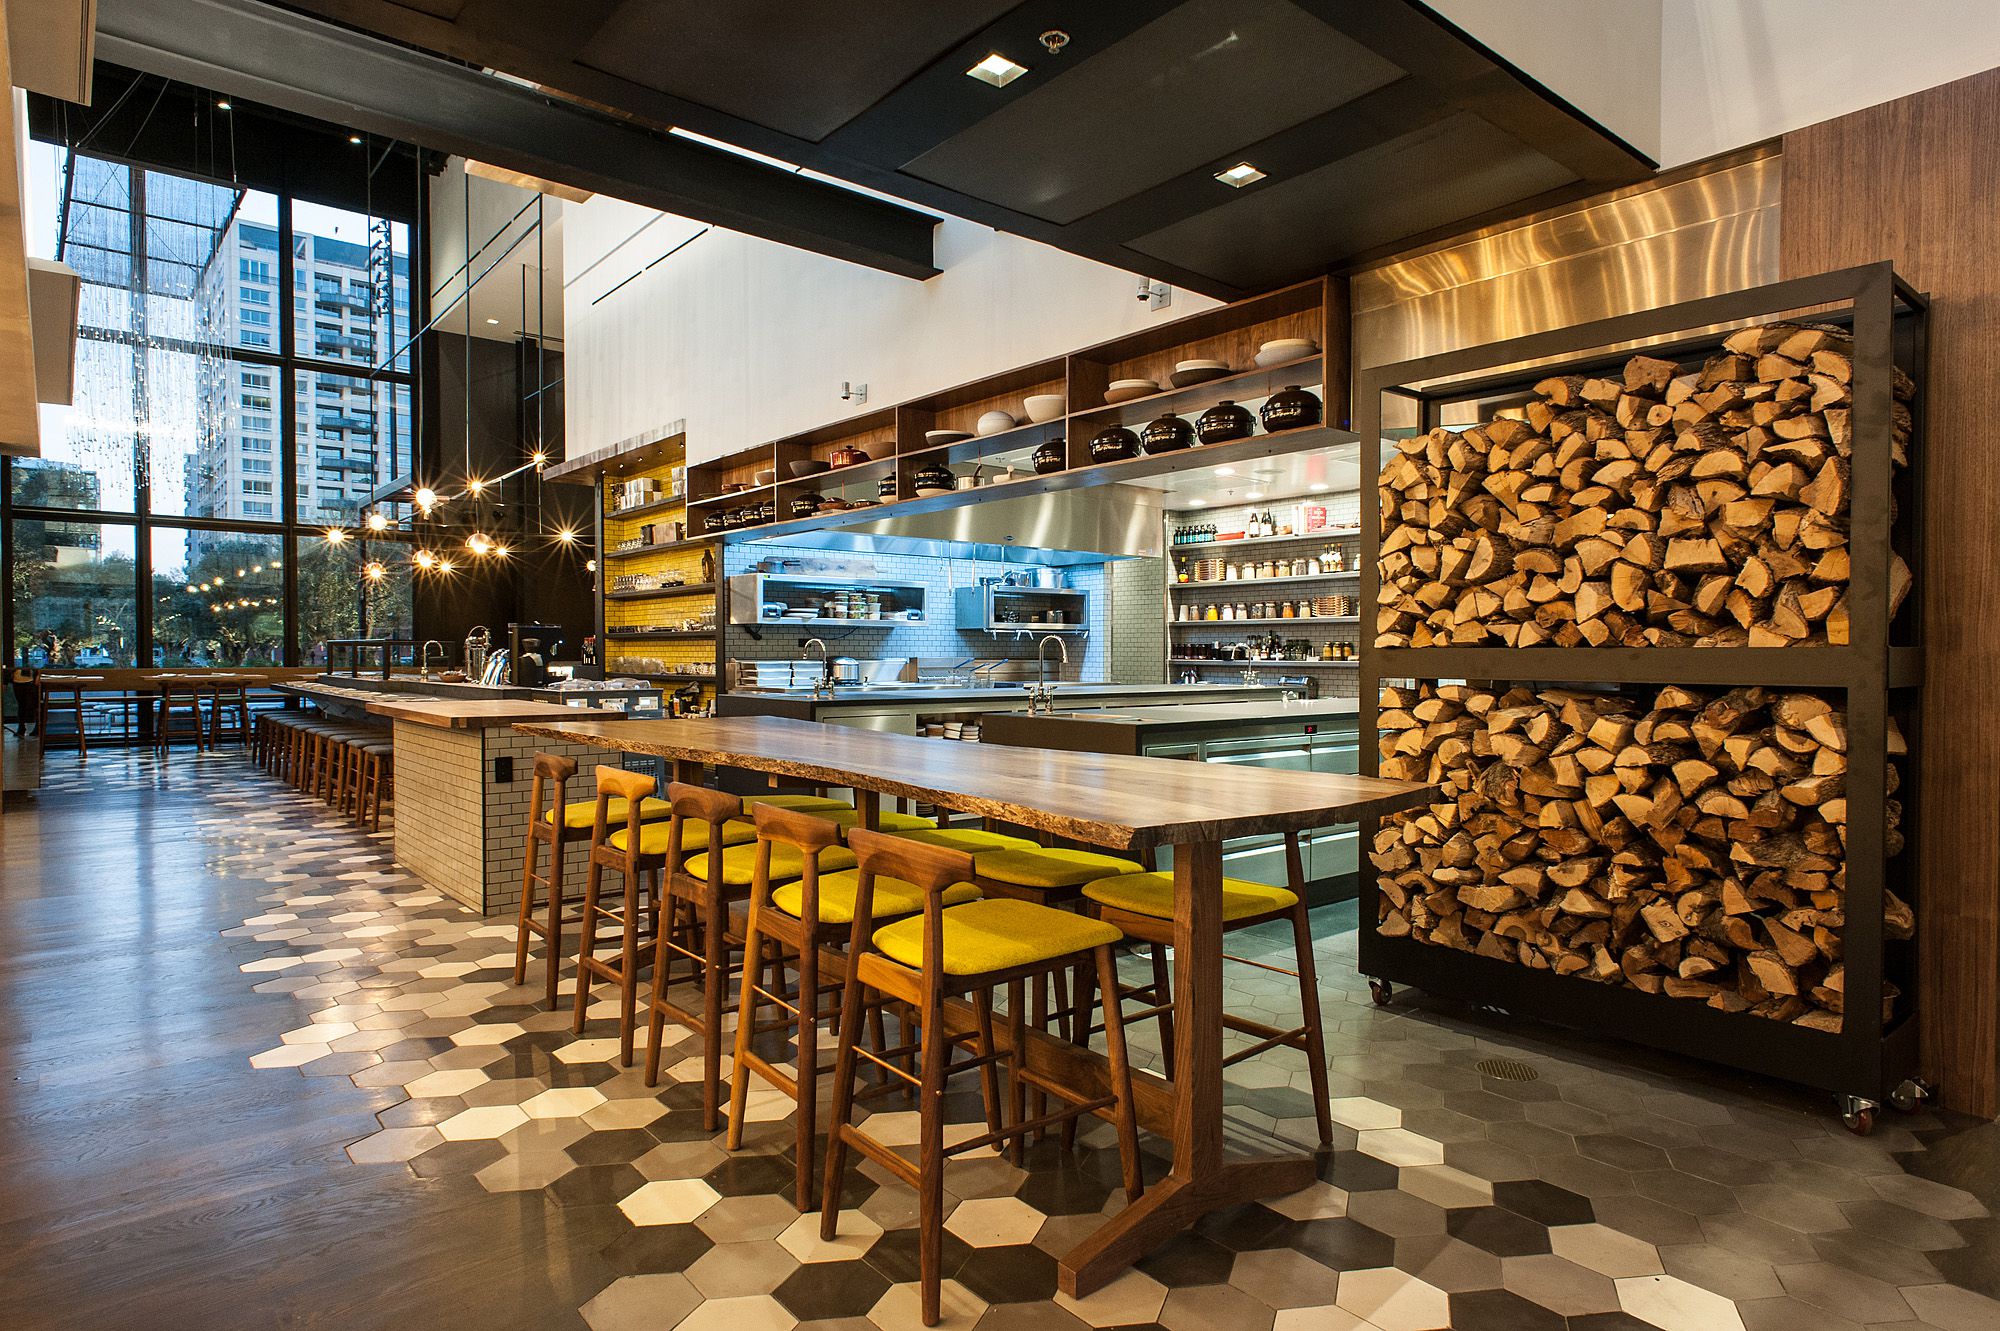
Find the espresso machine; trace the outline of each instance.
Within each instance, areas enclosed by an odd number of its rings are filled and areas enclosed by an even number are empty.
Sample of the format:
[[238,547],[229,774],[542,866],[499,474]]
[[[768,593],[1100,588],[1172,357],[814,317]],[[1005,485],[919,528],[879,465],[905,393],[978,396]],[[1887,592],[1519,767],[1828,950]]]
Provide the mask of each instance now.
[[529,688],[543,688],[548,682],[547,662],[554,659],[562,642],[562,628],[550,625],[509,623],[508,640],[509,683],[516,687]]

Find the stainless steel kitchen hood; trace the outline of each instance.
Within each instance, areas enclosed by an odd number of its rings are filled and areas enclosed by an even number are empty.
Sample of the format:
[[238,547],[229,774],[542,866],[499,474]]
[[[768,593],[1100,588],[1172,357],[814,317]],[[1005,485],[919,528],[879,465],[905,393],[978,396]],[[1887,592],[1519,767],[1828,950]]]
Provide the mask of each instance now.
[[994,497],[935,512],[888,518],[834,529],[803,531],[772,538],[774,544],[826,550],[985,560],[993,562],[1044,565],[1095,564],[1107,559],[1160,556],[1163,542],[1163,492],[1133,485],[1109,485],[1010,497]]

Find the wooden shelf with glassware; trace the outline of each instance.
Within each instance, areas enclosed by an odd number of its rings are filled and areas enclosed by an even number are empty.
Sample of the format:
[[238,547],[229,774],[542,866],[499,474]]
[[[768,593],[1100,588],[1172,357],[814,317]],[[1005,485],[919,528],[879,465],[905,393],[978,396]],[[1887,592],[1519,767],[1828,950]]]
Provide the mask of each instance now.
[[[1348,443],[1347,287],[1339,277],[1304,282],[893,405],[871,408],[821,427],[689,466],[689,534],[731,541],[836,526],[904,504],[921,504],[920,512],[955,504],[954,494],[1027,480],[1020,493],[1155,474],[1182,464],[1173,454],[1196,447],[1201,461],[1263,457]],[[1246,410],[1262,400],[1265,412]]]
[[600,659],[605,674],[655,678],[664,682],[700,684],[702,705],[710,705],[721,673],[716,545],[687,531],[685,437],[678,432],[597,450],[550,469],[546,476],[557,481],[594,484],[597,492],[597,623]]

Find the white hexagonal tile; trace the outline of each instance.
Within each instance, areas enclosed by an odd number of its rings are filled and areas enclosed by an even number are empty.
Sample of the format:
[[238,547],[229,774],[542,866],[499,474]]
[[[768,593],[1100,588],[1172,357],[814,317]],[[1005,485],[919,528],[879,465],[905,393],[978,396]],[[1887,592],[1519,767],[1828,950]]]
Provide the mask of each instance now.
[[608,1285],[578,1311],[592,1331],[666,1331],[683,1323],[684,1317],[701,1303],[701,1295],[682,1274],[653,1274],[622,1277]]
[[571,1064],[612,1061],[620,1056],[620,1046],[617,1038],[588,1038],[575,1040],[554,1050],[553,1057],[558,1061]]
[[459,1095],[490,1080],[485,1072],[478,1069],[456,1069],[441,1071],[433,1071],[407,1084],[406,1091],[413,1098],[435,1098]]
[[250,1057],[249,1061],[252,1066],[259,1069],[297,1067],[330,1053],[330,1046],[325,1044],[295,1044],[291,1045],[281,1045],[273,1049],[264,1051]]
[[1374,1331],[1370,1324],[1337,1306],[1328,1305],[1317,1307],[1278,1310],[1271,1331]]
[[945,1220],[945,1228],[972,1247],[1006,1246],[1031,1243],[1045,1221],[1045,1215],[1015,1196],[963,1200]]
[[1066,1311],[1093,1327],[1114,1327],[1155,1322],[1166,1299],[1167,1290],[1161,1283],[1142,1272],[1133,1269],[1080,1300],[1058,1290],[1054,1301]]
[[432,963],[421,968],[417,973],[424,978],[455,978],[472,972],[480,968],[473,962],[458,961],[460,962],[442,962]]
[[524,1028],[515,1023],[496,1023],[471,1026],[448,1037],[456,1044],[463,1046],[487,1046],[501,1044],[525,1033]]
[[335,1040],[354,1034],[358,1028],[353,1024],[345,1021],[312,1024],[283,1033],[279,1039],[286,1044],[329,1044]]
[[1336,1297],[1336,1305],[1382,1331],[1439,1331],[1450,1326],[1449,1300],[1446,1292],[1393,1267],[1341,1272]]
[[1616,1279],[1664,1274],[1659,1251],[1654,1245],[1601,1224],[1553,1225],[1549,1231],[1552,1251],[1555,1255],[1609,1278]]
[[[921,1286],[915,1282],[892,1285],[868,1313],[868,1320],[883,1331],[926,1331],[921,1316]],[[940,1282],[940,1318],[933,1326],[938,1331],[971,1331],[988,1309],[988,1303],[954,1279],[945,1279]]]
[[1733,1301],[1673,1276],[1663,1274],[1618,1279],[1615,1283],[1622,1309],[1634,1317],[1667,1331],[1744,1331],[1744,1325]]
[[1330,1109],[1334,1121],[1358,1130],[1396,1128],[1401,1126],[1402,1116],[1399,1108],[1366,1097],[1341,1097],[1330,1100]]
[[583,1114],[583,1122],[595,1131],[643,1128],[667,1113],[667,1107],[649,1094],[648,1098],[614,1099],[593,1107]]
[[1326,1182],[1317,1180],[1305,1188],[1291,1194],[1263,1199],[1263,1205],[1295,1221],[1338,1218],[1346,1215],[1348,1195],[1345,1190]]
[[803,1264],[861,1259],[881,1234],[881,1225],[860,1210],[844,1210],[839,1213],[836,1238],[822,1241],[819,1230],[820,1217],[817,1211],[799,1216],[777,1238],[777,1242]]
[[619,1207],[634,1225],[645,1226],[675,1224],[692,1222],[720,1200],[720,1194],[700,1178],[648,1182],[620,1201]]
[[438,1131],[447,1140],[455,1141],[497,1138],[528,1121],[527,1116],[517,1105],[499,1105],[467,1109],[437,1124]]
[[790,1331],[798,1325],[797,1320],[775,1299],[766,1294],[706,1301],[675,1326],[673,1331]]
[[1368,1155],[1390,1164],[1401,1166],[1417,1166],[1438,1165],[1444,1163],[1444,1151],[1441,1143],[1401,1128],[1385,1128],[1360,1131],[1357,1135],[1358,1149]]
[[579,1118],[592,1109],[605,1103],[605,1097],[593,1087],[551,1089],[540,1093],[523,1102],[521,1107],[531,1119]]
[[347,1155],[356,1163],[397,1163],[409,1160],[443,1141],[441,1134],[431,1126],[383,1129],[346,1147]]

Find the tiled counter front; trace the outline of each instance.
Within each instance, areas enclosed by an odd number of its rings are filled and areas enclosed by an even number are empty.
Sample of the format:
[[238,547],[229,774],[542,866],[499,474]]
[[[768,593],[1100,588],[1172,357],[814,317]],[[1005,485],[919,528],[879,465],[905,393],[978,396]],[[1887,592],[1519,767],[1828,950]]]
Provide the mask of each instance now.
[[[394,728],[396,795],[394,846],[397,860],[442,893],[488,915],[511,913],[518,908],[535,755],[546,752],[575,759],[579,770],[565,793],[571,802],[595,798],[594,768],[599,765],[622,767],[624,755],[618,751],[532,738],[502,726],[458,730],[398,721]],[[587,845],[578,842],[566,849],[566,882],[580,886],[587,868]],[[504,783],[494,780],[496,759],[513,759],[513,780]]]

